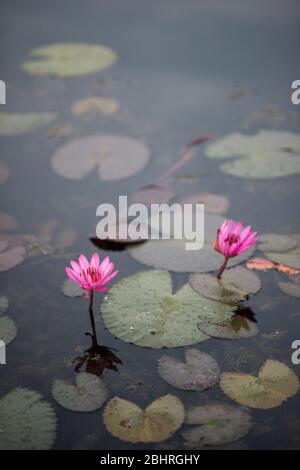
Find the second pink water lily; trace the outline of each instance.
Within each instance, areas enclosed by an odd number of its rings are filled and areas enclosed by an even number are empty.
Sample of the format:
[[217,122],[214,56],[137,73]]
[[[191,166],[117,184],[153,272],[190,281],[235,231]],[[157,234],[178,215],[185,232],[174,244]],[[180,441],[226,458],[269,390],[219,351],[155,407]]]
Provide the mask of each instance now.
[[98,253],[94,253],[91,258],[90,263],[85,255],[81,254],[77,262],[73,260],[70,260],[71,267],[65,267],[67,276],[88,292],[84,296],[89,297],[92,291],[107,291],[108,287],[105,285],[114,278],[118,274],[118,270],[114,271],[114,264],[107,255],[101,263]]

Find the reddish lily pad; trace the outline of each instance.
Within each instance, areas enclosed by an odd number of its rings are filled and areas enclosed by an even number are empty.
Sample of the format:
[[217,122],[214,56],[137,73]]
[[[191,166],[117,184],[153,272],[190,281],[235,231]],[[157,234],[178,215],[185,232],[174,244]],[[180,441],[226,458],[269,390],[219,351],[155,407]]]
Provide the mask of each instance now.
[[0,231],[7,231],[14,230],[18,228],[18,224],[15,218],[6,213],[0,212]]
[[0,184],[3,184],[8,178],[10,174],[10,171],[6,162],[2,161],[0,161]]
[[181,200],[181,204],[204,204],[206,212],[217,214],[225,214],[229,209],[230,204],[228,199],[224,196],[218,194],[210,193],[202,193],[190,196],[189,196]]
[[169,384],[177,388],[185,390],[195,390],[200,391],[208,389],[217,383],[220,373],[219,366],[213,357],[196,349],[189,349],[185,351],[185,363],[173,357],[165,355],[159,359],[158,367],[158,371],[161,377]]
[[148,205],[153,204],[157,204],[166,203],[170,201],[175,198],[176,192],[171,188],[164,186],[153,184],[149,184],[142,188],[130,198],[130,204],[134,204],[136,203]]
[[20,244],[20,242],[16,242],[14,238],[7,236],[2,235],[0,239],[0,272],[5,271],[14,267],[23,262],[25,257],[26,251],[23,245]]
[[51,159],[51,165],[55,172],[64,178],[77,180],[86,176],[94,170],[98,169],[100,179],[108,181],[113,181],[127,178],[141,171],[149,161],[150,155],[149,149],[145,145],[140,142],[127,137],[111,135],[95,135],[78,139],[64,145],[57,150]]

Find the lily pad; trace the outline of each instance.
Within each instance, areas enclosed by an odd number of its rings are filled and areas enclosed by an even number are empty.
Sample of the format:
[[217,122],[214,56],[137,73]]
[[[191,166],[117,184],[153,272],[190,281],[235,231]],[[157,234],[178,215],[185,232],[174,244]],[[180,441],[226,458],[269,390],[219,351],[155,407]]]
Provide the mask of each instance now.
[[278,284],[281,291],[290,296],[300,298],[300,276],[295,276],[297,277],[293,278],[293,282],[279,282]]
[[284,253],[270,252],[265,252],[265,255],[272,261],[279,264],[283,264],[296,269],[300,269],[300,247],[299,245],[294,249]]
[[0,136],[10,136],[24,134],[35,130],[41,127],[49,125],[52,122],[57,118],[57,114],[48,112],[17,113],[5,113],[1,112],[0,115]]
[[19,244],[14,246],[15,238],[7,236],[2,236],[0,240],[0,272],[5,271],[14,267],[23,262],[26,252],[24,246]]
[[7,309],[9,305],[9,302],[7,298],[8,297],[2,296],[0,298],[0,315],[2,315]]
[[253,258],[249,260],[248,260],[246,265],[248,270],[257,270],[266,271],[272,269],[274,269],[276,266],[273,262],[267,259],[261,258]]
[[68,279],[63,283],[62,290],[63,294],[68,297],[82,297],[84,292],[84,291],[80,286],[70,279]]
[[7,394],[0,399],[0,420],[2,432],[0,432],[0,450],[48,450],[53,446],[56,435],[56,417],[53,409],[49,403],[43,399],[39,393],[23,388],[18,387]]
[[18,224],[15,218],[3,212],[0,212],[0,231],[6,231],[15,230],[17,227],[18,229]]
[[136,203],[148,205],[153,204],[157,204],[166,203],[170,201],[175,198],[176,192],[170,187],[153,184],[149,184],[142,188],[130,198],[130,204],[134,204]]
[[181,200],[181,204],[205,204],[205,212],[217,214],[224,214],[229,211],[230,204],[228,199],[224,196],[218,194],[210,193],[202,193],[190,196],[189,196]]
[[17,328],[15,323],[13,320],[6,316],[1,316],[0,319],[0,339],[6,343],[7,344],[8,344],[13,341],[17,334]]
[[228,135],[216,142],[209,144],[206,148],[206,157],[221,159],[232,157],[236,157],[235,158],[221,165],[221,171],[237,177],[262,179],[263,178],[273,178],[292,175],[300,173],[300,135],[283,131],[260,131],[256,135],[250,136],[236,133]]
[[104,322],[111,334],[125,341],[139,345],[153,348],[187,346],[206,340],[208,336],[198,330],[197,325],[199,321],[220,322],[232,316],[232,308],[226,304],[208,299],[198,294],[187,283],[174,294],[172,290],[172,281],[169,272],[158,270],[150,270],[132,275],[114,284],[106,296],[101,307]]
[[185,358],[186,362],[184,363],[173,357],[165,355],[159,359],[158,367],[158,371],[161,377],[169,384],[177,388],[185,390],[195,390],[200,391],[208,389],[217,383],[220,373],[219,366],[213,357],[196,349],[189,349],[185,351]]
[[208,298],[228,303],[234,304],[246,298],[251,294],[257,293],[261,287],[261,282],[259,278],[256,274],[241,266],[236,267],[225,271],[220,281],[216,276],[209,274],[200,274],[196,273],[191,275],[189,279],[190,285],[198,292]]
[[105,383],[98,377],[92,374],[84,372],[81,372],[76,375],[76,386],[59,379],[55,379],[52,389],[52,393],[54,398],[60,405],[69,410],[80,412],[91,412],[100,408],[106,400],[108,395],[107,389]]
[[64,145],[55,152],[51,159],[51,165],[55,172],[64,178],[77,180],[86,176],[94,170],[98,169],[100,179],[108,181],[112,181],[130,177],[141,171],[148,162],[150,155],[149,149],[143,144],[138,141],[123,136],[107,135],[95,135],[78,139]]
[[292,236],[279,234],[264,234],[259,236],[259,240],[258,249],[264,252],[283,252],[288,251],[296,247],[298,243],[296,238]]
[[113,115],[119,108],[119,102],[113,99],[97,96],[92,96],[85,98],[81,99],[74,102],[71,108],[72,113],[75,115],[80,116],[84,115],[88,113],[95,112],[108,116]]
[[52,127],[48,129],[48,135],[49,139],[63,139],[71,135],[73,131],[73,130],[72,126],[67,123],[63,123],[56,126]]
[[182,424],[184,420],[184,408],[179,398],[172,395],[165,395],[155,400],[144,410],[130,401],[115,397],[108,402],[103,413],[103,420],[107,430],[114,436],[126,442],[137,443],[160,442],[168,439],[175,434]]
[[113,65],[117,59],[117,54],[111,49],[97,44],[79,43],[60,43],[39,47],[32,50],[31,53],[33,60],[22,64],[21,69],[32,75],[49,75],[57,77],[64,77],[79,76],[106,69]]
[[0,184],[3,184],[8,178],[10,174],[10,171],[6,163],[7,162],[5,162],[1,160],[0,163]]
[[[150,240],[143,244],[126,247],[133,258],[141,263],[151,267],[169,270],[175,272],[195,272],[202,273],[216,271],[219,269],[224,259],[222,255],[213,249],[213,243],[218,229],[222,224],[224,220],[221,216],[210,214],[206,214],[204,228],[204,247],[200,250],[186,250],[186,239],[176,240],[178,239],[162,240]],[[255,251],[255,246],[253,246],[242,254],[232,258],[228,263],[228,267],[232,267],[243,262],[253,255]]]
[[225,404],[208,404],[210,405],[197,406],[187,411],[185,423],[195,427],[184,432],[183,436],[186,440],[185,447],[201,449],[207,446],[216,445],[220,445],[233,442],[245,436],[249,432],[253,425],[252,417],[244,410],[237,407]]
[[279,406],[289,398],[296,394],[299,389],[299,380],[295,373],[287,366],[281,362],[268,359],[262,366],[257,377],[249,374],[235,372],[235,373],[226,372],[221,375],[220,386],[224,393],[232,399],[245,406],[260,409],[270,409]]
[[228,339],[243,339],[252,337],[258,335],[258,328],[256,322],[246,316],[242,314],[233,314],[230,319],[225,319],[219,323],[213,322],[199,322],[198,327],[201,331],[209,336],[217,338]]

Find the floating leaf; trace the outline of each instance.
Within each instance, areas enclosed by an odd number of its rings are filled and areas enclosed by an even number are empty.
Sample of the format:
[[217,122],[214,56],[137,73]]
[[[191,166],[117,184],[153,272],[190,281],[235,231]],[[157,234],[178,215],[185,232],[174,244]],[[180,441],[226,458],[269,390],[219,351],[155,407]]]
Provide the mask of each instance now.
[[277,270],[280,272],[285,273],[289,275],[294,276],[298,275],[300,272],[300,270],[298,269],[292,268],[286,265],[281,263],[282,264],[279,264],[275,265]]
[[300,135],[283,131],[261,131],[252,136],[243,135],[236,133],[228,135],[216,142],[212,143],[206,147],[206,156],[210,158],[224,159],[230,157],[237,157],[230,161],[221,165],[221,170],[224,172],[234,176],[248,178],[274,178],[283,176],[287,176],[300,173]]
[[33,131],[41,127],[49,125],[53,121],[57,118],[57,113],[35,112],[31,113],[0,113],[0,135],[7,136],[18,135]]
[[172,292],[172,282],[170,274],[166,271],[150,270],[132,275],[114,284],[103,301],[102,306],[103,319],[111,334],[125,341],[142,346],[155,348],[185,346],[195,344],[209,338],[196,328],[199,321],[208,321],[217,322],[232,316],[232,309],[226,304],[208,299],[198,294],[187,284],[174,294]]
[[2,315],[7,309],[9,305],[9,302],[7,298],[8,297],[2,296],[0,298],[0,315]]
[[24,244],[26,248],[26,254],[28,257],[35,256],[45,255],[49,255],[54,253],[54,248],[49,244],[48,240],[43,239],[31,234],[23,234],[19,236],[19,238]]
[[[204,247],[200,250],[186,250],[186,239],[179,240],[175,239],[165,240],[150,240],[143,244],[131,246],[127,248],[130,254],[133,258],[141,263],[151,267],[165,269],[176,272],[197,272],[201,273],[213,271],[217,271],[220,267],[223,261],[223,256],[213,249],[213,243],[218,229],[222,224],[224,219],[218,215],[206,214],[204,227],[205,233]],[[242,254],[232,258],[229,262],[229,268],[241,263],[253,255],[255,248],[254,246]]]
[[6,231],[15,230],[17,227],[18,229],[18,224],[15,218],[6,213],[0,212],[0,231]]
[[175,198],[176,192],[171,188],[164,186],[153,184],[149,184],[142,188],[130,198],[130,204],[134,204],[136,203],[148,205],[153,204],[157,204],[166,203]]
[[48,137],[51,139],[62,139],[67,137],[71,135],[73,131],[72,126],[66,123],[64,123],[48,129]]
[[17,334],[17,330],[15,322],[13,320],[6,316],[1,316],[0,319],[0,339],[6,343],[7,344],[8,344],[13,341]]
[[[1,160],[0,163],[0,184],[3,184],[8,178],[10,174],[10,171],[6,163],[7,162],[5,162]],[[1,118],[0,119],[0,128],[1,126]],[[1,113],[0,115],[1,116]]]
[[218,194],[210,193],[202,193],[190,196],[189,196],[180,201],[182,205],[183,204],[205,204],[205,212],[213,213],[218,214],[225,214],[229,209],[230,203],[226,197]]
[[24,259],[26,252],[24,246],[19,244],[14,246],[16,240],[12,237],[6,236],[2,236],[0,240],[0,272],[5,271],[14,267],[21,263]]
[[71,108],[72,113],[79,116],[92,112],[96,112],[104,115],[109,116],[113,115],[119,108],[119,104],[116,100],[98,96],[92,96],[82,99],[78,100],[74,102]]
[[224,393],[232,399],[245,406],[261,409],[270,409],[278,406],[298,392],[299,388],[299,382],[298,378],[290,368],[281,362],[268,359],[262,366],[257,377],[252,375],[241,373],[232,373],[226,372],[221,375],[220,386]]
[[252,318],[248,318],[245,314],[241,313],[242,314],[233,314],[231,318],[222,320],[218,323],[214,322],[199,322],[198,327],[201,331],[209,336],[218,338],[229,339],[243,339],[255,336],[258,334],[258,330],[256,322]]
[[108,135],[96,135],[78,139],[64,145],[58,149],[52,157],[51,162],[54,171],[64,178],[71,179],[80,179],[86,176],[93,170],[98,168],[99,176],[102,180],[111,181],[117,180],[129,177],[137,173],[143,169],[147,163],[150,157],[149,149],[143,144],[130,138],[120,136]]
[[205,390],[215,385],[218,380],[220,373],[219,366],[213,357],[196,349],[189,349],[185,351],[185,358],[186,362],[184,363],[173,357],[164,355],[159,360],[158,367],[158,371],[161,377],[168,383],[177,388],[185,390],[195,390],[200,391]]
[[288,235],[276,234],[264,234],[259,236],[259,240],[258,249],[264,252],[268,251],[271,252],[283,252],[291,250],[297,246],[297,238]]
[[253,270],[253,269],[265,271],[270,269],[274,269],[276,267],[274,263],[271,261],[267,259],[261,258],[253,258],[249,260],[246,265],[248,269]]
[[298,276],[292,280],[294,281],[292,282],[279,282],[278,284],[281,291],[288,295],[295,297],[300,298],[300,276]]
[[196,426],[184,432],[182,436],[186,439],[185,446],[187,447],[200,449],[206,446],[213,445],[220,445],[233,442],[243,437],[249,432],[253,425],[252,419],[249,413],[237,407],[225,404],[208,404],[210,405],[197,406],[187,411],[185,423]]
[[63,294],[68,297],[82,297],[84,291],[80,286],[70,279],[68,279],[63,283],[62,290]]
[[58,43],[33,49],[31,53],[33,60],[22,64],[21,68],[31,75],[49,75],[59,77],[64,77],[79,76],[106,69],[113,65],[117,59],[116,53],[111,49],[97,44],[77,43]]
[[190,285],[198,292],[208,298],[234,304],[235,303],[248,297],[248,295],[257,293],[261,287],[261,283],[259,277],[254,273],[241,266],[236,267],[225,271],[221,279],[217,279],[216,275],[206,274],[200,274],[196,273],[191,275],[189,279]]
[[299,245],[294,249],[284,253],[270,252],[265,252],[265,254],[270,260],[274,262],[274,263],[287,265],[289,267],[297,269],[300,269],[300,245]]
[[84,372],[81,372],[76,375],[76,386],[59,379],[55,380],[52,389],[52,393],[54,398],[60,405],[69,410],[80,412],[89,412],[94,411],[100,408],[106,400],[108,395],[107,389],[105,384],[101,379],[92,374]]
[[107,430],[114,436],[126,442],[137,443],[161,442],[170,438],[180,427],[184,420],[184,408],[180,400],[176,397],[172,395],[166,395],[154,400],[144,411],[132,402],[116,397],[115,397],[108,402],[103,413],[103,420]]
[[23,388],[18,387],[7,394],[0,399],[0,420],[2,432],[0,434],[0,450],[48,450],[53,446],[56,434],[56,416],[50,404],[44,400],[39,393]]

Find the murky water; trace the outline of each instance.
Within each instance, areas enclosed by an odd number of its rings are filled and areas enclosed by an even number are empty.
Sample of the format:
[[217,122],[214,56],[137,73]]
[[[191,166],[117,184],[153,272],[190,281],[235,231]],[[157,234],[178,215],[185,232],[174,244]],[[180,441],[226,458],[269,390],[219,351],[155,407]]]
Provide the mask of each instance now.
[[[67,181],[55,174],[50,167],[49,158],[62,142],[48,137],[47,127],[21,136],[1,138],[1,159],[8,162],[11,172],[9,180],[0,187],[1,210],[17,218],[20,233],[36,233],[35,226],[54,218],[77,231],[78,237],[71,250],[74,255],[95,251],[88,238],[96,222],[95,209],[102,202],[116,202],[119,194],[131,194],[145,184],[152,182],[179,157],[182,146],[194,136],[209,133],[217,136],[233,132],[254,132],[261,128],[299,130],[299,113],[290,101],[290,83],[299,77],[299,31],[300,9],[297,1],[251,1],[246,5],[236,0],[225,2],[188,0],[184,2],[171,0],[144,2],[137,1],[65,0],[61,2],[1,1],[0,78],[7,82],[7,112],[53,111],[59,113],[59,123],[69,123],[76,129],[72,137],[99,132],[122,134],[143,140],[151,149],[152,159],[146,170],[129,179],[114,183],[100,182],[96,172],[81,180]],[[1,294],[10,298],[9,314],[17,324],[18,336],[7,348],[7,366],[1,366],[0,388],[2,396],[18,385],[36,390],[53,404],[58,420],[58,431],[55,448],[121,449],[146,447],[126,443],[110,436],[102,424],[101,410],[91,413],[76,413],[65,410],[55,403],[51,394],[51,385],[55,378],[73,379],[74,373],[71,360],[90,345],[85,333],[90,329],[86,299],[67,299],[61,292],[67,255],[31,257],[14,269],[1,273]],[[272,180],[247,180],[224,175],[219,169],[219,162],[204,158],[203,147],[198,147],[197,158],[180,170],[174,184],[180,196],[205,192],[224,194],[231,202],[229,216],[249,222],[260,232],[299,233],[299,178],[294,176]],[[237,370],[256,374],[263,361],[270,357],[286,363],[299,375],[300,367],[291,365],[291,344],[299,335],[299,300],[285,295],[276,286],[284,275],[273,271],[259,274],[264,287],[249,303],[257,318],[260,334],[252,339],[233,341],[211,339],[199,345],[199,349],[213,355],[223,371]],[[215,402],[231,403],[217,386],[205,392],[187,392],[172,388],[158,376],[156,366],[163,351],[143,348],[117,340],[105,329],[98,311],[101,297],[98,293],[95,304],[96,324],[100,343],[115,348],[124,365],[117,371],[108,371],[103,375],[111,395],[129,399],[143,407],[159,396],[171,393],[181,398],[185,406]],[[28,58],[30,48],[61,41],[100,43],[113,48],[120,57],[115,66],[103,72],[67,79],[30,76],[20,71],[20,64]],[[257,449],[300,448],[300,394],[274,410],[252,410],[255,424],[251,432],[231,447]],[[97,116],[87,120],[77,120],[70,112],[70,106],[76,100],[92,94],[115,98],[120,102],[120,111],[112,118]],[[124,277],[146,268],[123,252],[109,252]],[[146,448],[182,448],[183,440],[180,432],[161,445],[151,444]],[[266,106],[277,107],[285,116],[292,112],[292,118],[277,119],[261,111]],[[188,276],[175,274],[175,286],[183,284]],[[173,356],[183,359],[183,348],[167,351]],[[241,98],[233,100],[229,95],[237,89],[243,90]]]

